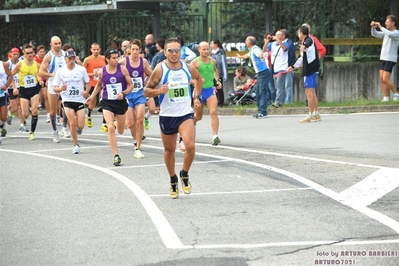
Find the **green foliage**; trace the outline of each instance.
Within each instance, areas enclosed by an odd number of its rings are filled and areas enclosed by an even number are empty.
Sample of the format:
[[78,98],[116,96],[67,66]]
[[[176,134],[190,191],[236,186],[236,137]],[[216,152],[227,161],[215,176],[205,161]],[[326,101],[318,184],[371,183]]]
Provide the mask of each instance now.
[[4,4],[4,9],[13,9],[34,8],[54,7],[67,6],[92,5],[97,4],[104,3],[104,1],[98,0],[91,0],[93,1],[85,0],[21,0],[6,0]]

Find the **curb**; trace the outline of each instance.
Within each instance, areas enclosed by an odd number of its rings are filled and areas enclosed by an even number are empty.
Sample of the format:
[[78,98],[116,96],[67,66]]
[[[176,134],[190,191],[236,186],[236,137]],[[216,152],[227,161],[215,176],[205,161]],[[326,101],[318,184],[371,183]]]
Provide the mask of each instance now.
[[[320,114],[343,114],[358,113],[381,112],[399,112],[399,104],[392,104],[388,105],[383,105],[361,106],[354,106],[332,107],[319,107]],[[257,113],[257,108],[233,107],[226,107],[220,108],[217,109],[218,115],[239,116],[251,116]],[[268,115],[285,115],[308,114],[308,107],[284,107],[276,108],[269,105],[268,110]],[[98,112],[99,106],[97,106],[92,112],[92,114],[102,114]],[[204,109],[204,115],[209,115],[209,110],[206,106]],[[46,113],[44,109],[39,111],[39,115],[45,115]]]

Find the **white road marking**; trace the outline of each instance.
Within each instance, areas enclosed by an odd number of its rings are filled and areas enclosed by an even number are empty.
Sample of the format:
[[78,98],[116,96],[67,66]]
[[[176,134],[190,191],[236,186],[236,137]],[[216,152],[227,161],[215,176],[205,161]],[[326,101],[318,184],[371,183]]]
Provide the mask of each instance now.
[[399,187],[399,169],[387,168],[381,168],[362,180],[351,187],[344,191],[339,194],[342,202],[356,202],[360,205],[367,206],[371,204],[388,193]]
[[[352,208],[381,223],[389,227],[393,230],[399,235],[399,222],[387,216],[376,211],[370,209],[356,202],[347,201],[341,201],[341,196],[336,192],[330,189],[326,188],[319,184],[303,177],[285,170],[262,164],[255,162],[246,161],[241,159],[234,158],[230,158],[230,159],[239,163],[250,165],[260,168],[266,169],[271,171],[276,172],[291,178],[315,190],[324,195],[329,197],[334,200]],[[229,157],[208,154],[198,153],[197,151],[196,156],[201,156],[220,159],[228,159]]]
[[[72,160],[45,155],[19,151],[5,150],[1,150],[5,151],[43,157],[78,164],[98,170],[109,174],[123,183],[134,193],[146,210],[157,229],[164,243],[167,248],[176,249],[211,248],[239,248],[243,249],[250,248],[275,246],[322,245],[327,245],[331,244],[338,245],[357,245],[368,244],[391,243],[399,243],[399,239],[389,240],[356,241],[340,242],[340,240],[330,241],[315,241],[293,242],[266,243],[254,244],[196,245],[183,245],[182,243],[162,213],[147,194],[131,180],[111,170],[104,168]],[[342,201],[340,194],[335,192],[301,176],[292,173],[285,170],[262,164],[229,157],[200,153],[197,152],[196,155],[223,160],[233,161],[273,171],[292,178],[308,186],[308,189],[313,189],[324,195],[329,197],[364,214],[369,217],[389,227],[399,234],[399,223],[391,218],[355,202],[349,201]],[[330,160],[326,160],[315,158],[275,153],[222,146],[215,147],[216,148],[222,148],[234,150],[239,150],[251,153],[259,153],[291,158],[302,159],[357,166],[376,168],[380,169],[384,167],[378,166],[361,164]],[[163,147],[159,147],[144,145],[143,146],[163,151]],[[198,144],[202,146],[212,146],[207,144]],[[94,140],[97,142],[108,142],[102,141]],[[118,142],[118,146],[123,143]]]
[[[241,191],[218,192],[196,193],[191,193],[190,195],[182,194],[182,196],[194,196],[213,195],[220,195],[239,194],[244,194],[259,193],[278,192],[294,191],[299,190],[308,190],[312,188],[305,187],[307,188],[303,188],[283,189],[277,189],[261,190]],[[156,195],[148,195],[151,197],[170,197],[169,195],[165,194],[160,194]]]
[[28,152],[8,150],[6,149],[1,149],[2,152],[9,152],[41,157],[75,164],[90,168],[107,174],[113,177],[121,182],[130,189],[137,198],[139,200],[157,229],[164,244],[168,248],[183,248],[183,245],[179,238],[164,216],[157,206],[148,195],[148,194],[132,181],[128,178],[116,172],[109,169],[86,163],[78,161],[42,154]]
[[254,244],[228,244],[206,245],[186,245],[182,248],[189,249],[221,249],[225,248],[236,249],[248,249],[268,247],[273,247],[294,246],[292,247],[301,246],[315,246],[326,245],[341,246],[360,245],[364,245],[387,244],[399,244],[399,239],[394,239],[392,240],[373,240],[367,241],[369,240],[361,241],[309,241],[287,242],[277,242]]

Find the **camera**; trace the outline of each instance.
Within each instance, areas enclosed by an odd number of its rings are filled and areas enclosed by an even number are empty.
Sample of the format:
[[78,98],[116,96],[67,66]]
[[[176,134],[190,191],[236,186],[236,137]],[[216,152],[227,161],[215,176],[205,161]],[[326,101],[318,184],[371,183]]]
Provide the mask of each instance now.
[[266,37],[269,39],[267,40],[273,41],[274,36],[270,35]]
[[377,23],[373,23],[372,26],[375,27],[377,26]]

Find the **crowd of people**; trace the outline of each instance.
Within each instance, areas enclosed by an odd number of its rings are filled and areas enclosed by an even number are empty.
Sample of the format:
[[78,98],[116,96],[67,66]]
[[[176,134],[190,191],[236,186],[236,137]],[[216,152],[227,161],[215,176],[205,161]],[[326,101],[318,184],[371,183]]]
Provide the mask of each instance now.
[[[29,140],[34,142],[40,104],[44,105],[47,113],[46,122],[50,124],[54,143],[61,143],[57,127],[62,125],[61,134],[66,138],[72,138],[73,145],[72,154],[81,154],[78,136],[82,134],[85,125],[90,128],[94,125],[91,116],[98,100],[103,117],[102,131],[107,133],[115,167],[123,163],[118,151],[116,131],[120,134],[129,128],[135,146],[133,158],[144,158],[141,147],[145,129],[149,129],[149,116],[158,113],[155,105],[159,105],[159,122],[164,151],[164,160],[170,179],[170,196],[176,199],[179,195],[179,177],[182,191],[187,194],[191,193],[192,187],[188,174],[195,155],[195,125],[202,119],[204,104],[208,106],[211,119],[212,145],[220,144],[217,108],[224,105],[223,85],[227,80],[227,69],[226,56],[220,40],[214,38],[210,43],[203,41],[198,44],[199,57],[185,45],[182,36],[165,39],[148,34],[144,43],[137,39],[123,41],[120,49],[117,40],[112,40],[109,47],[102,56],[99,43],[91,43],[91,54],[81,62],[72,44],[63,44],[59,36],[53,36],[50,41],[50,49],[47,53],[44,45],[36,46],[32,43],[10,49],[9,60],[0,64],[0,143],[7,133],[6,123],[11,125],[13,116],[19,117],[20,131],[29,132]],[[299,56],[296,57],[295,45],[289,38],[288,31],[282,28],[274,34],[264,34],[264,46],[259,48],[255,36],[248,36],[245,41],[249,53],[236,57],[251,60],[256,76],[255,80],[248,76],[244,67],[238,67],[235,72],[234,89],[229,92],[229,97],[246,91],[251,87],[255,88],[258,111],[253,117],[260,119],[267,117],[268,104],[278,108],[292,102],[293,88],[293,70],[301,67],[309,113],[300,123],[321,121],[318,110],[317,89],[317,78],[321,59],[327,51],[316,37],[312,35],[309,24],[303,24],[297,31],[299,42]],[[388,100],[389,88],[394,92],[394,100],[399,100],[399,95],[389,78],[397,59],[397,49],[399,45],[399,32],[396,28],[397,18],[391,15],[385,21],[386,28],[376,21],[371,23],[372,35],[384,39],[381,55],[381,65],[380,72],[384,101]],[[185,152],[182,167],[178,176],[175,170],[175,152],[179,138],[178,147]],[[26,121],[31,116],[30,131],[27,127]]]

